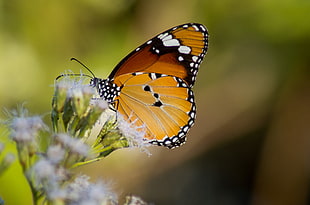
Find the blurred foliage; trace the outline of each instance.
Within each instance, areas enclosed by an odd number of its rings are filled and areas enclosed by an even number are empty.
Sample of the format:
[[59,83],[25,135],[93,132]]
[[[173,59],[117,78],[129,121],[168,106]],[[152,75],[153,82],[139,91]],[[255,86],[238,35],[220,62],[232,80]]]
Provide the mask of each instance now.
[[[121,189],[127,192],[134,192],[143,197],[153,176],[160,176],[170,172],[177,172],[185,162],[189,171],[188,176],[194,175],[192,160],[209,165],[210,154],[207,150],[217,150],[223,154],[229,155],[245,149],[242,156],[248,154],[247,149],[260,150],[249,154],[256,161],[252,164],[242,163],[238,157],[229,160],[220,158],[227,167],[220,170],[217,174],[221,178],[221,173],[227,171],[241,173],[236,167],[250,170],[248,184],[240,190],[241,200],[235,195],[227,195],[219,190],[214,194],[207,190],[216,190],[203,184],[186,183],[202,193],[209,193],[210,199],[208,204],[249,204],[249,200],[262,197],[279,204],[306,204],[308,196],[309,162],[309,120],[310,112],[306,105],[309,105],[310,47],[310,1],[304,0],[249,0],[218,0],[118,0],[42,1],[0,0],[0,105],[10,109],[18,103],[27,102],[27,107],[34,113],[49,113],[55,77],[67,69],[77,73],[84,68],[68,59],[76,57],[90,67],[98,77],[105,77],[122,58],[137,46],[163,30],[185,22],[196,22],[205,24],[209,28],[210,38],[210,47],[204,62],[201,67],[195,90],[198,109],[198,118],[186,145],[173,151],[158,149],[152,150],[154,156],[147,158],[142,154],[124,151],[114,154],[110,160],[102,162],[109,165],[109,170],[100,170],[100,163],[85,167],[82,171],[91,172],[94,177],[113,178]],[[185,187],[185,181],[181,178],[174,181],[175,185],[165,192],[171,193],[169,200],[155,190],[145,199],[163,204],[176,204],[176,199],[182,198],[183,192],[172,191],[173,187]],[[235,145],[228,151],[221,146],[227,146],[236,139],[240,140],[251,137],[253,133],[259,133],[252,143]],[[213,177],[207,173],[200,175],[208,183]],[[1,185],[0,194],[12,191]],[[285,172],[289,166],[294,166],[295,172]],[[299,164],[291,164],[297,159],[301,160]],[[277,181],[269,180],[278,175]],[[294,153],[294,155],[281,155],[284,153]],[[234,184],[233,189],[242,185]],[[9,197],[3,200],[15,200]],[[267,185],[269,192],[264,192]],[[1,113],[0,118],[6,117]],[[165,187],[165,183],[158,186]],[[288,176],[293,177],[287,181]]]
[[[0,193],[1,197],[5,202],[4,204],[31,204],[32,201],[31,196],[30,187],[29,189],[28,184],[23,174],[22,169],[17,160],[15,159],[14,164],[7,169],[1,176],[0,174],[0,181],[2,185],[0,189]],[[15,144],[11,143],[13,142],[2,135],[9,133],[7,129],[4,129],[1,125],[0,130],[1,135],[0,139],[0,143],[4,144],[5,146],[4,150],[1,154],[0,156],[0,160],[2,160],[4,156],[8,153],[14,153],[17,157],[17,153],[15,149]],[[19,197],[16,197],[16,191],[19,190]]]

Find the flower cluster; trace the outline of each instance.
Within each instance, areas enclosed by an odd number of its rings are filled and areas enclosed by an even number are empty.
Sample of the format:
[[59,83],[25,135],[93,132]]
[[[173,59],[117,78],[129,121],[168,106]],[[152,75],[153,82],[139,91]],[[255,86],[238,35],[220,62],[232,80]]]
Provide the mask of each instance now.
[[63,132],[68,133],[76,138],[80,139],[84,142],[89,141],[89,137],[93,129],[94,125],[100,121],[102,125],[94,143],[93,142],[91,151],[94,157],[94,158],[82,161],[81,161],[75,165],[79,165],[95,161],[107,156],[115,150],[128,147],[138,147],[142,150],[147,152],[145,148],[150,145],[142,140],[145,133],[143,128],[133,126],[133,123],[130,123],[124,120],[123,117],[110,109],[108,103],[100,98],[94,97],[96,92],[95,88],[82,84],[83,80],[74,81],[66,78],[56,84],[55,89],[55,94],[53,99],[52,120],[54,132]]
[[31,171],[30,171],[36,178],[36,187],[40,187],[42,191],[46,194],[46,200],[53,203],[62,204],[92,204],[117,205],[117,198],[116,194],[112,192],[108,186],[101,182],[93,183],[89,182],[89,177],[85,175],[75,176],[71,176],[71,174],[68,170],[56,163],[54,163],[48,159],[41,159],[35,163]]
[[[10,139],[15,142],[18,154],[18,159],[20,163],[31,190],[34,204],[95,204],[114,205],[118,204],[116,195],[102,182],[93,183],[89,182],[89,177],[82,175],[77,176],[73,173],[72,168],[92,162],[97,161],[104,157],[106,157],[115,150],[128,147],[138,147],[145,151],[145,145],[149,145],[143,141],[144,132],[143,127],[135,128],[132,124],[125,121],[121,116],[117,116],[116,112],[110,110],[108,103],[99,98],[94,98],[96,90],[87,84],[83,84],[84,78],[73,78],[65,77],[55,83],[55,91],[52,102],[51,120],[53,128],[49,129],[40,116],[30,116],[25,108],[21,108],[10,113],[10,119],[6,123],[10,130]],[[7,154],[0,163],[0,173],[5,170],[13,160],[11,155]],[[127,205],[142,204],[147,204],[140,200],[136,200],[132,197],[124,203]],[[102,125],[97,135],[93,136],[93,128],[99,121]],[[0,142],[0,152],[2,155],[3,146]]]
[[3,159],[0,160],[0,177],[1,175],[1,174],[5,172],[10,165],[14,162],[15,158],[15,156],[11,153],[4,153],[4,151],[5,147],[3,143],[0,143],[0,156],[4,155]]

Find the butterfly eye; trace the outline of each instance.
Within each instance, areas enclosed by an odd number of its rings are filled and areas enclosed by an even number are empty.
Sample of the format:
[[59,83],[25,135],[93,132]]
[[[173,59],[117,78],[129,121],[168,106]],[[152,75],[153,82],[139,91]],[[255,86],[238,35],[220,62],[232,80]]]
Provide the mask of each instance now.
[[99,95],[109,102],[112,102],[116,111],[123,115],[126,120],[134,124],[138,127],[143,126],[147,130],[144,139],[153,144],[173,148],[180,146],[185,142],[187,133],[194,123],[196,115],[196,108],[193,91],[191,89],[195,82],[199,67],[207,51],[208,45],[208,33],[206,28],[202,24],[192,23],[177,26],[161,33],[140,46],[133,51],[122,60],[114,69],[106,80],[102,80],[94,77],[90,84],[97,87]]
[[97,80],[95,78],[91,78],[90,83],[91,86],[95,87],[96,83],[95,81]]
[[95,77],[96,78],[91,78],[90,83],[91,86],[96,87],[100,89],[100,88],[102,84],[101,82],[104,81],[100,79]]

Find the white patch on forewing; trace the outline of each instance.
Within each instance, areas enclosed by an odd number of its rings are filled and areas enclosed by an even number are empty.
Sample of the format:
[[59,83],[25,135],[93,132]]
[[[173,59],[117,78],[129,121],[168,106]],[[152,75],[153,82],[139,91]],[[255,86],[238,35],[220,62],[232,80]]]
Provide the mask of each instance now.
[[177,39],[173,39],[167,40],[163,39],[163,45],[167,47],[176,46],[180,46],[180,44],[178,40]]
[[197,31],[199,31],[199,29],[196,25],[192,25],[193,28]]
[[169,35],[168,33],[163,33],[159,35],[158,34],[158,38],[162,39]]
[[200,27],[205,33],[206,30],[204,26],[202,25],[200,25]]
[[178,49],[179,52],[185,54],[189,54],[191,52],[191,48],[187,46],[180,46]]

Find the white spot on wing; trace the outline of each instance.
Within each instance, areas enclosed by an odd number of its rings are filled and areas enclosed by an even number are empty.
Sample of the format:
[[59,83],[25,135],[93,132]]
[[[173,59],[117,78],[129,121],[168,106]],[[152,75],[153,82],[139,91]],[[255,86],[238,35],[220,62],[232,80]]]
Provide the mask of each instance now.
[[195,25],[191,26],[197,31],[199,31],[199,28]]
[[180,46],[178,49],[179,52],[185,54],[189,54],[191,52],[191,48],[187,46]]
[[163,33],[159,35],[158,34],[158,38],[163,39],[170,34],[166,33]]
[[186,132],[190,129],[189,128],[188,126],[184,126],[183,129],[184,132]]
[[204,26],[202,25],[200,25],[201,29],[205,32],[206,30]]
[[163,45],[167,47],[176,46],[180,46],[180,44],[178,40],[176,39],[171,39],[169,40],[163,40]]
[[164,41],[172,39],[172,35],[167,35],[163,37],[162,40]]
[[157,79],[156,76],[156,74],[155,73],[151,73],[151,79],[153,80]]
[[143,72],[135,72],[135,75],[139,75],[144,74]]
[[195,113],[193,112],[191,112],[190,115],[191,118],[195,118]]
[[192,59],[195,63],[198,59],[198,57],[196,56],[192,56]]
[[185,136],[186,135],[182,132],[178,135],[181,137]]

